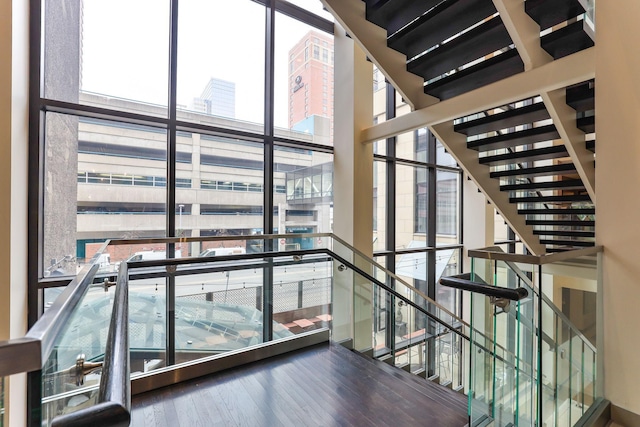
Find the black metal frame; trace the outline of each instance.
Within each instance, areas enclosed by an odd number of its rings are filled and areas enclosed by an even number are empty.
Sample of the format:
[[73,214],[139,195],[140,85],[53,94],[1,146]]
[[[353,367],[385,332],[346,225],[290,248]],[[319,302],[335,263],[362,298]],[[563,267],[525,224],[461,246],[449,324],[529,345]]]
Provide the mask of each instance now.
[[[44,230],[43,222],[44,196],[44,142],[45,116],[48,112],[144,125],[164,129],[167,133],[167,182],[166,205],[166,236],[176,237],[176,133],[183,130],[193,130],[202,133],[235,137],[263,143],[265,159],[264,180],[264,233],[273,234],[273,195],[274,149],[281,145],[328,153],[332,153],[334,148],[274,137],[274,56],[276,11],[325,32],[333,34],[333,22],[316,15],[299,6],[280,0],[252,0],[265,6],[265,86],[264,107],[265,115],[264,130],[261,134],[180,121],[177,117],[177,73],[179,0],[170,0],[170,6],[168,113],[167,117],[159,117],[44,98],[42,67],[44,50],[43,18],[44,0],[30,0],[29,151],[28,210],[28,327],[34,326],[43,310],[42,294],[44,288],[67,285],[71,279],[43,279],[42,261]],[[168,314],[167,355],[174,355],[174,316]],[[40,374],[29,374],[28,396],[39,396]],[[175,293],[175,279],[170,276],[166,288],[168,301],[172,301]],[[272,337],[271,322],[265,320],[265,337]],[[272,292],[264,292],[264,305],[271,304]],[[169,244],[167,248],[169,256],[174,255],[174,244]],[[264,290],[270,290],[270,283]],[[171,312],[174,307],[166,307]],[[29,413],[28,418],[33,419]]]

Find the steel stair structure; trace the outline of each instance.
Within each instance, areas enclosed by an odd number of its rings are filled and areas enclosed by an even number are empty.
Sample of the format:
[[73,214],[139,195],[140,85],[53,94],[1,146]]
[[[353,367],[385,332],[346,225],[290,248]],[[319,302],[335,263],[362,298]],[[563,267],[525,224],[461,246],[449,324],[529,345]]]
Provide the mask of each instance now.
[[539,254],[593,246],[595,237],[595,96],[594,37],[585,0],[427,0],[418,2],[407,0],[321,0],[325,6],[412,108],[411,113],[363,130],[361,140],[366,143],[427,126],[467,173],[532,253]]

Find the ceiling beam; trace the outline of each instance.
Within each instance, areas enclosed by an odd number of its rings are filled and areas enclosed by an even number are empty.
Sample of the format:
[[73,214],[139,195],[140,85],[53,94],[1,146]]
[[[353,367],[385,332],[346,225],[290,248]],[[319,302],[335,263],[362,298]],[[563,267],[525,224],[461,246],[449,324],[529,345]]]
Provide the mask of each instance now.
[[365,13],[366,3],[360,0],[321,0],[323,4],[333,15],[340,24],[362,49],[370,60],[377,66],[406,102],[414,109],[419,109],[440,102],[437,98],[424,94],[424,79],[406,70],[406,55],[387,47],[387,31],[380,27],[366,20]]
[[532,18],[527,15],[525,11],[524,0],[493,0],[494,5],[498,11],[503,22],[512,40],[516,47],[525,67],[525,71],[531,70],[545,64],[553,61],[552,56],[542,49],[540,43],[540,27]]
[[541,66],[512,76],[499,81],[421,109],[362,130],[360,137],[361,142],[368,143],[405,133],[422,127],[431,126],[483,111],[503,105],[559,89],[591,79],[595,77],[595,46]]

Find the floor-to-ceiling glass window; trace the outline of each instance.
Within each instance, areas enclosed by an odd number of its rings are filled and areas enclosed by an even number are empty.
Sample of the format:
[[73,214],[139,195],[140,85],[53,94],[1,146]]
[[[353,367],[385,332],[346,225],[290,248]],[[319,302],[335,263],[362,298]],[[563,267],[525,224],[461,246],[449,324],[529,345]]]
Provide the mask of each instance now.
[[[429,130],[423,128],[374,143],[374,254],[378,262],[382,262],[402,280],[456,315],[461,315],[461,303],[460,292],[438,285],[440,276],[458,274],[460,270],[462,236],[460,232],[461,196],[461,172],[454,160]],[[393,319],[376,325],[379,338],[377,345],[389,344],[381,341],[390,339],[389,328],[393,328],[396,342],[421,331],[437,336],[437,328],[427,322],[407,323],[408,308],[399,301],[393,299],[376,304],[387,314],[394,313]],[[374,122],[379,123],[410,112],[410,108],[374,67]],[[428,351],[435,352],[439,348],[437,340],[427,346]],[[426,300],[419,296],[417,303],[426,305]],[[431,371],[438,366],[430,366]]]
[[[32,48],[41,61],[32,68],[31,170],[30,269],[30,319],[31,323],[107,239],[126,238],[241,236],[276,233],[291,234],[331,232],[333,217],[333,24],[318,2],[254,1],[213,2],[199,0],[123,1],[45,0],[40,10],[33,13],[32,28],[43,35],[32,40]],[[179,257],[208,254],[221,249],[212,243],[181,242],[173,248],[142,244],[112,249],[101,259],[99,275],[113,275],[121,262],[151,251]],[[225,240],[223,252],[245,253],[261,249],[240,240]],[[163,283],[140,286],[154,295],[173,285],[179,297],[181,282],[170,285]],[[282,245],[286,249],[311,247],[312,242],[293,236]],[[257,288],[272,285],[268,276],[256,275],[251,282]]]

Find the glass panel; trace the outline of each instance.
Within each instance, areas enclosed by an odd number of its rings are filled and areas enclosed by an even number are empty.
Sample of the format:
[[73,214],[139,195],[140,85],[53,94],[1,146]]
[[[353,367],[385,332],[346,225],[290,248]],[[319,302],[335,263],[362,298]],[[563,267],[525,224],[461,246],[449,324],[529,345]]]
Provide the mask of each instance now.
[[[166,189],[156,183],[155,179],[166,180],[166,132],[160,129],[109,121],[81,118],[77,116],[47,113],[46,118],[44,173],[44,210],[43,273],[44,277],[59,275],[75,275],[80,267],[92,257],[103,242],[110,238],[161,237],[165,236],[165,217]],[[101,272],[113,272],[113,265],[118,260],[114,253],[105,253],[101,259]],[[84,182],[77,179],[79,173],[91,177]],[[136,185],[136,179],[143,180],[145,185]],[[133,176],[132,171],[141,174]]]
[[396,204],[395,208],[396,222],[396,248],[399,249],[426,247],[427,219],[427,201],[426,168],[421,168],[410,166],[398,165],[396,171]]
[[150,0],[126,0],[81,2],[65,0],[46,0],[43,8],[44,22],[44,97],[70,102],[103,106],[161,116],[167,116],[169,33],[169,2]]
[[460,241],[459,237],[460,221],[459,215],[460,211],[459,203],[460,195],[460,173],[448,172],[437,170],[436,193],[436,239],[437,245],[441,245],[456,244]]
[[334,19],[332,14],[325,10],[323,4],[318,0],[288,0],[289,3],[292,3],[303,8],[328,20],[333,21]]
[[276,136],[280,136],[329,146],[333,145],[333,113],[334,73],[333,62],[334,48],[333,35],[318,30],[308,25],[278,13],[276,17],[275,68],[275,113]]
[[[262,133],[264,120],[264,63],[265,7],[249,0],[239,0],[231,2],[214,2],[203,0],[185,0],[180,2],[179,18],[177,95],[179,108],[185,110],[179,114],[179,119]],[[233,40],[233,43],[216,43],[215,40]],[[203,49],[207,52],[204,56]]]
[[[321,233],[331,232],[333,215],[333,155],[314,151],[287,147],[276,147],[275,154],[274,189],[274,225],[276,233],[283,234]],[[310,238],[291,238],[279,244],[280,250],[294,250],[309,249],[315,246]],[[279,192],[279,188],[287,188],[286,193]]]
[[[101,363],[103,361],[113,302],[115,287],[111,287],[107,292],[100,283],[89,288],[54,344],[53,350],[42,367],[42,418],[46,425],[56,416],[73,412],[96,403]],[[85,373],[77,373],[76,367],[79,360],[83,362]]]
[[322,327],[329,327],[331,323],[331,302],[332,290],[333,262],[327,261],[315,261],[312,256],[306,256],[298,261],[292,261],[288,259],[276,259],[275,262],[277,266],[274,270],[273,309],[274,322],[278,322],[278,328],[297,334]]
[[[145,278],[139,274],[162,271],[162,268],[146,269],[147,270],[129,268],[129,337],[131,372],[131,377],[167,366],[166,338],[167,334],[167,309],[166,298],[167,280],[165,276]],[[156,251],[153,256],[151,252],[146,252],[141,257],[139,253],[131,257],[139,261],[155,257],[167,258],[165,252]],[[134,250],[133,246],[130,250]]]
[[459,274],[461,266],[459,262],[460,258],[460,249],[436,250],[435,280],[436,284],[436,301],[441,305],[453,313],[461,316],[461,307],[462,291],[449,287],[440,285],[439,281],[441,277],[445,277]]
[[[187,153],[195,152],[200,154],[194,157],[194,161],[199,158],[199,164],[187,163],[177,165],[179,176],[188,177],[191,183],[190,188],[177,188],[176,193],[176,225],[177,237],[198,237],[238,235],[250,235],[262,232],[263,220],[263,166],[264,150],[262,144],[234,139],[187,133],[183,133],[178,136],[178,150]],[[224,242],[193,242],[185,245],[182,256],[210,255],[213,250],[217,254],[246,253],[245,241],[226,241]]]
[[386,162],[378,161],[374,161],[373,168],[373,181],[374,185],[373,192],[373,243],[373,251],[387,250],[387,242],[386,238],[387,232],[386,227],[387,211],[388,207],[386,202],[387,200],[387,183]]
[[[231,271],[224,270],[213,273],[178,275],[176,279],[176,364],[212,354],[238,349],[263,342],[262,311],[263,279],[263,268],[257,267]],[[274,331],[274,338],[280,338],[281,328]],[[216,265],[208,263],[200,266],[212,266]],[[187,271],[181,267],[179,271]]]
[[438,165],[456,167],[457,164],[454,158],[450,155],[442,144],[438,139],[436,142],[436,162]]

